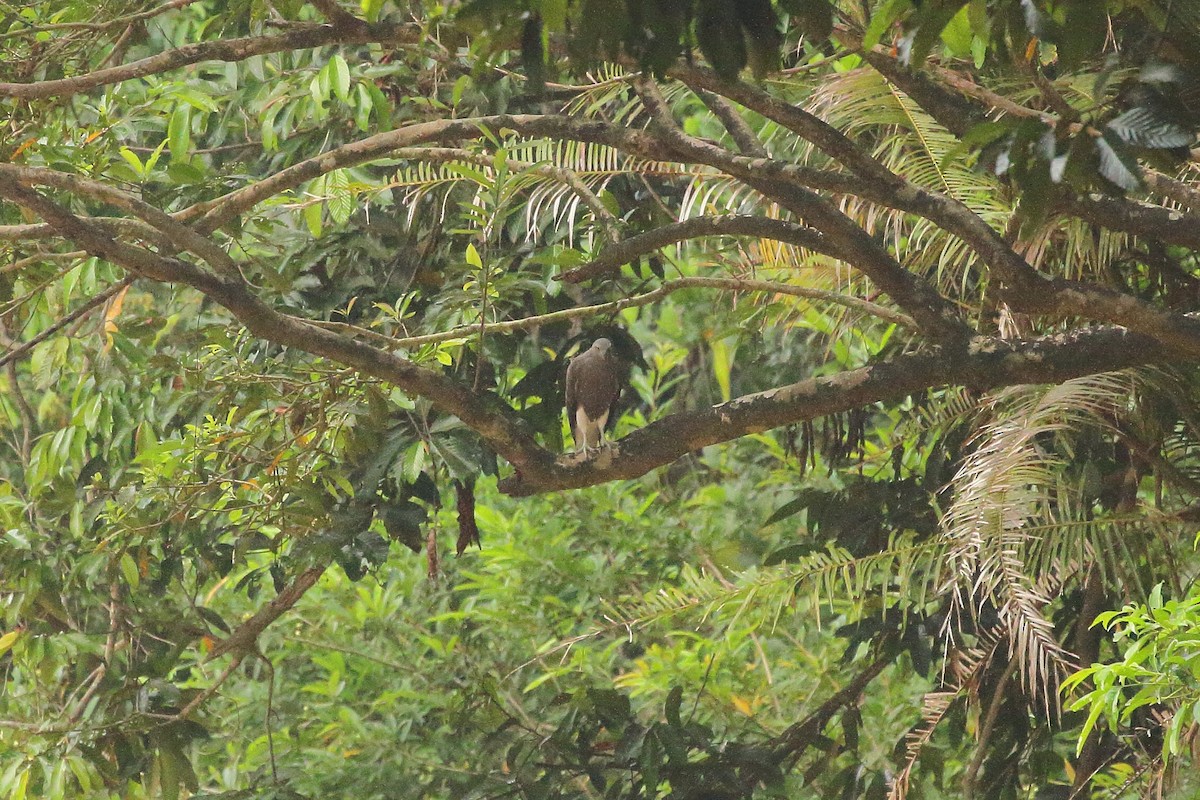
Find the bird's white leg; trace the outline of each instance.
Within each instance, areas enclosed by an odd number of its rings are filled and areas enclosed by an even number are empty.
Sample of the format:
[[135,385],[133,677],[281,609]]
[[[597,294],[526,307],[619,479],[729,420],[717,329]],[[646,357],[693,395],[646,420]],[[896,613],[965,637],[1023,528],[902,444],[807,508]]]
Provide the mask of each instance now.
[[576,410],[575,415],[576,449],[576,453],[582,453],[587,451],[589,421],[586,416],[581,405]]
[[596,421],[597,441],[596,450],[600,452],[606,445],[606,431],[605,431],[607,420],[610,412],[606,410]]

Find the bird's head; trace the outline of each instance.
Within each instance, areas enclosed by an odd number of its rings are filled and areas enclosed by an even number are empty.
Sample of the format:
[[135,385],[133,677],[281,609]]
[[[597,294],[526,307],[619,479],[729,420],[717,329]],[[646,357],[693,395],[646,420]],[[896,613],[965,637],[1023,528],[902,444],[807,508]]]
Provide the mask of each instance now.
[[611,354],[612,342],[606,338],[599,338],[592,345],[591,349],[597,351],[599,354],[607,357]]

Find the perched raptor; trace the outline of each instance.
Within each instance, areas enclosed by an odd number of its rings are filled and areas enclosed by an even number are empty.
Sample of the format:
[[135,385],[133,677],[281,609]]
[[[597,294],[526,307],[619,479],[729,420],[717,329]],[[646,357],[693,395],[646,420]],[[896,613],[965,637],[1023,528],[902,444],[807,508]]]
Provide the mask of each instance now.
[[606,337],[595,340],[590,349],[573,358],[566,371],[566,408],[577,452],[589,450],[603,444],[605,426],[620,396],[623,371],[618,359],[612,351],[612,343]]

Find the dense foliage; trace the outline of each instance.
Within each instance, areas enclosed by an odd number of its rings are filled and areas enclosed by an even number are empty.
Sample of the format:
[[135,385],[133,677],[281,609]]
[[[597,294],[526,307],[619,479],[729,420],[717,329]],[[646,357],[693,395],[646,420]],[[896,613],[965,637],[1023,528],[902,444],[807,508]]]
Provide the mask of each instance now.
[[[0,11],[0,682],[0,797],[426,798],[1077,797],[1191,796],[1199,715],[1197,566],[1200,175],[1193,150],[1200,116],[1200,10],[1168,0],[717,0],[433,2],[46,0]],[[629,373],[611,447],[575,454],[562,411],[566,362],[603,335]]]

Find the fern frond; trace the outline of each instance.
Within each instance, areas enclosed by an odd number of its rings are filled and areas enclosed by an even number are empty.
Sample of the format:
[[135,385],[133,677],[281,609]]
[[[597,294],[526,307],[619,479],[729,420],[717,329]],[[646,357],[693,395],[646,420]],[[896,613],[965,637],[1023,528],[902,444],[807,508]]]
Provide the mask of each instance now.
[[936,540],[918,542],[908,534],[897,536],[883,552],[857,558],[843,549],[832,547],[826,552],[809,555],[794,562],[764,569],[747,571],[730,583],[688,567],[684,567],[679,584],[635,599],[624,600],[606,611],[606,616],[621,628],[634,629],[682,617],[694,617],[703,622],[720,617],[724,626],[732,619],[755,628],[774,626],[801,591],[810,592],[814,602],[858,604],[879,592],[919,607],[929,603],[933,594],[932,583],[925,574],[939,571],[944,549],[943,542]]

